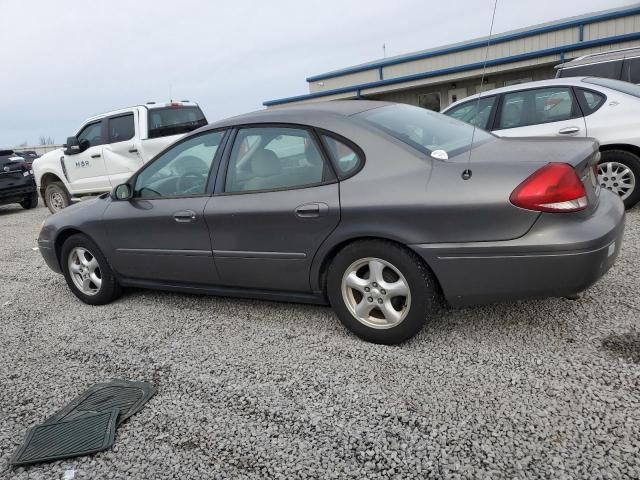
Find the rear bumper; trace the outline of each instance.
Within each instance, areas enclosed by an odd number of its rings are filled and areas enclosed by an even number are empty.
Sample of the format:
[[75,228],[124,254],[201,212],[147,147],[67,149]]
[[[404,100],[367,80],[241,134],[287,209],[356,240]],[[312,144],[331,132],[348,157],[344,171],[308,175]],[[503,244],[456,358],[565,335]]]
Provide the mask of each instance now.
[[453,306],[510,301],[518,299],[569,295],[583,291],[603,276],[614,263],[619,253],[624,229],[625,212],[622,202],[612,193],[603,189],[598,207],[593,213],[587,216],[580,214],[542,214],[528,233],[522,237],[510,241],[443,244],[410,245],[431,267],[439,281],[447,301]]

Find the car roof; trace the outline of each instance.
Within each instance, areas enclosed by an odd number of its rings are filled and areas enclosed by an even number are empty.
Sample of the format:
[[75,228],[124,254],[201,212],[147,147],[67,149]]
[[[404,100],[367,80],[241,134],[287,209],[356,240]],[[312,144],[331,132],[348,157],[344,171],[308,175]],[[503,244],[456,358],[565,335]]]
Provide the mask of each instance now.
[[268,108],[221,120],[202,128],[201,130],[208,130],[228,126],[238,125],[250,123],[292,123],[292,117],[303,119],[315,118],[314,119],[340,116],[347,117],[366,111],[394,104],[389,102],[366,100],[334,100],[332,101],[312,102],[308,103],[282,106]]
[[568,77],[521,83],[517,84],[485,91],[480,94],[475,94],[464,98],[450,105],[442,111],[445,112],[456,106],[474,99],[477,99],[479,96],[486,97],[509,92],[549,86],[581,86],[591,88],[595,90],[599,89],[606,88],[598,85],[584,85],[584,79],[589,77],[582,76],[580,77]]
[[110,116],[128,112],[135,108],[141,107],[150,110],[163,108],[170,107],[174,103],[178,103],[182,106],[187,107],[198,107],[198,104],[187,100],[180,101],[174,100],[164,102],[148,102],[144,104],[139,104],[126,107],[95,115],[88,118],[84,123],[91,121],[101,119]]
[[561,69],[594,64],[603,63],[611,61],[620,60],[627,58],[640,57],[640,47],[632,47],[630,48],[622,49],[585,55],[561,64],[557,65],[555,69]]

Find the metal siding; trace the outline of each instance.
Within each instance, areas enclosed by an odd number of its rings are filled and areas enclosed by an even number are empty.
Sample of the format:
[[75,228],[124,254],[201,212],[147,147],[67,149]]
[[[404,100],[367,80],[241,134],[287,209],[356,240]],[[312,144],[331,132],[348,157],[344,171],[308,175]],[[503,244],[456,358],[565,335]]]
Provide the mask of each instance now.
[[612,36],[638,32],[640,25],[640,15],[636,15],[632,16],[604,21],[585,25],[584,30],[584,40],[590,40]]
[[[379,80],[379,76],[378,69],[376,69],[367,71],[319,81],[311,83],[309,83],[309,87],[310,93],[319,92],[359,84],[371,82]],[[323,85],[319,85],[319,83],[323,83]]]

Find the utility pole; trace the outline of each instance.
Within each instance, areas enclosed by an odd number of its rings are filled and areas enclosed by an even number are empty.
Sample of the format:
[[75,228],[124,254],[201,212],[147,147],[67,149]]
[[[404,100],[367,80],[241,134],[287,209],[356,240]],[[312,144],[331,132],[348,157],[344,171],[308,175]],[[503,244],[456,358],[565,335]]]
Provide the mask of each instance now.
[[386,43],[383,43],[382,47],[383,51],[383,58],[386,58]]

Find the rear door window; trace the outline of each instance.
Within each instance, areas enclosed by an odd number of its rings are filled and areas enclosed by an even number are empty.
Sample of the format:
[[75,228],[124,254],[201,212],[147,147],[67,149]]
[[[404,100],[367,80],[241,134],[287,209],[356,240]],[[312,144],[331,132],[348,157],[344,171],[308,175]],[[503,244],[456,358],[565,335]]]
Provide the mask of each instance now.
[[109,143],[115,143],[129,140],[135,136],[134,116],[132,113],[116,117],[109,118],[108,122],[109,138]]
[[201,127],[208,123],[199,107],[172,106],[164,108],[155,108],[149,109],[148,118],[148,138],[155,138],[186,133]]
[[319,184],[332,179],[332,173],[310,133],[305,129],[282,127],[262,127],[258,128],[242,128],[237,134],[229,161],[225,184],[225,192],[245,192],[296,188]]
[[496,97],[492,96],[474,100],[457,106],[444,113],[451,117],[465,122],[483,129],[488,129],[488,123],[494,108],[496,101]]
[[570,88],[566,87],[552,87],[508,93],[504,95],[498,123],[498,129],[506,129],[553,122],[564,121],[579,116],[577,106]]

